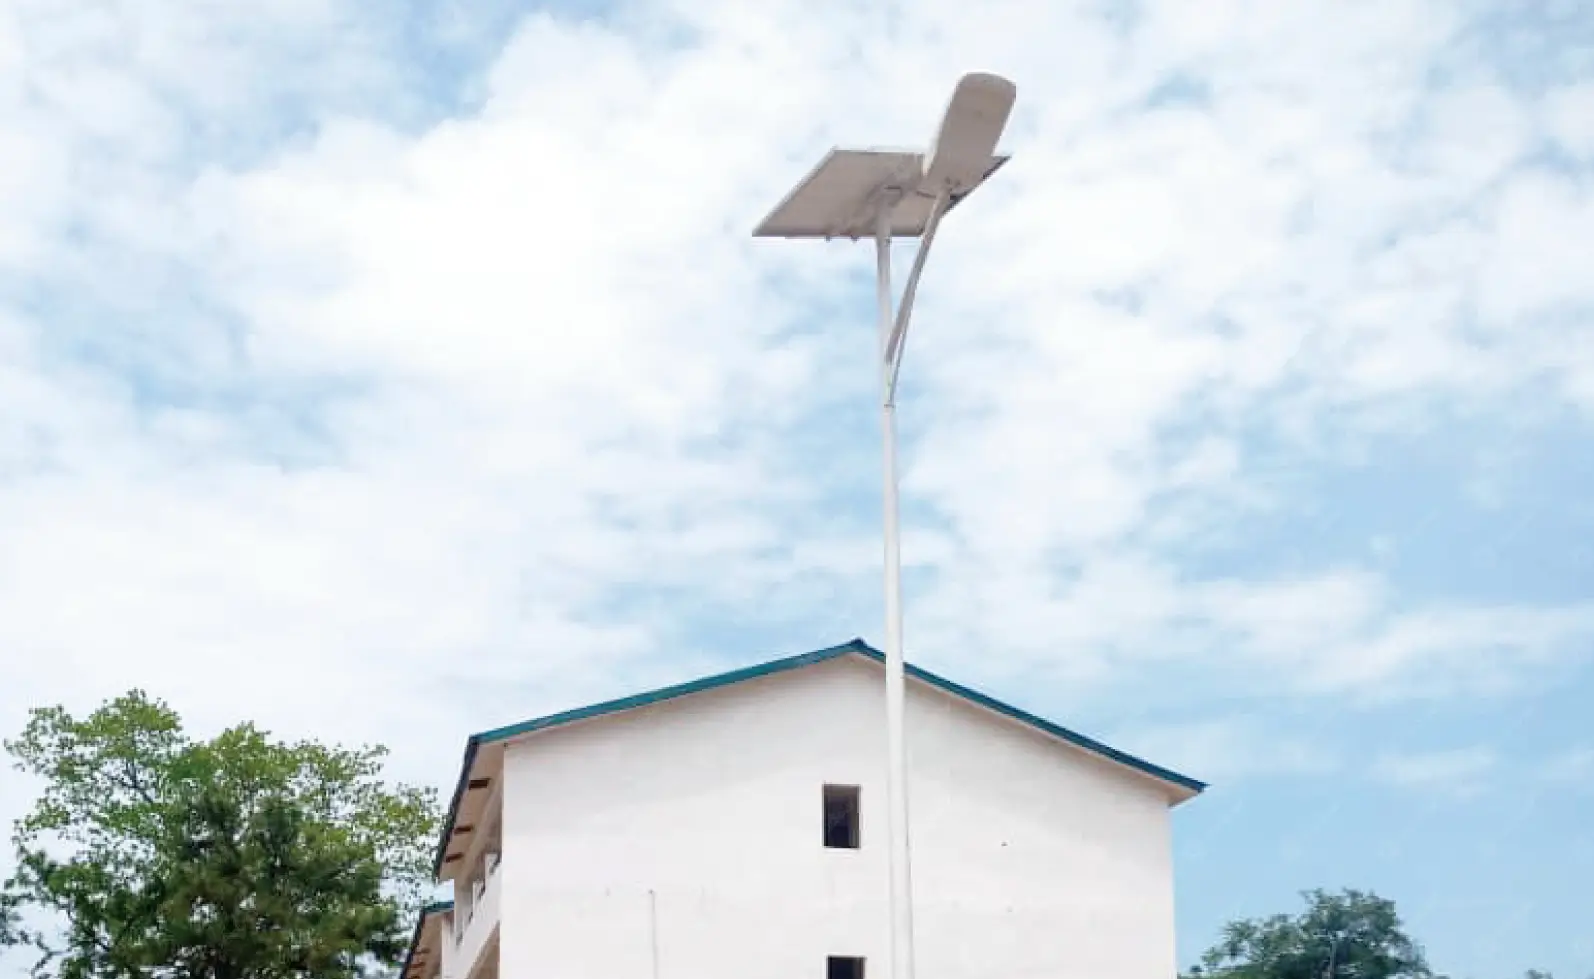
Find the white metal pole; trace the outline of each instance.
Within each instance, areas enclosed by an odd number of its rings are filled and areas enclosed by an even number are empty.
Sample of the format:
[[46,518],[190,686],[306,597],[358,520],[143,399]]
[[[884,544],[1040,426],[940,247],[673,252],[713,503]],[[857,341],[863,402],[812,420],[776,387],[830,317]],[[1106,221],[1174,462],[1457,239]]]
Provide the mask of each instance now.
[[896,437],[894,392],[895,366],[887,350],[895,327],[891,283],[891,218],[898,196],[887,195],[877,215],[876,239],[884,482],[883,486],[886,641],[887,788],[889,812],[890,917],[891,921],[890,961],[893,979],[913,979],[914,969],[910,851],[908,831],[908,795],[904,723],[905,684]]

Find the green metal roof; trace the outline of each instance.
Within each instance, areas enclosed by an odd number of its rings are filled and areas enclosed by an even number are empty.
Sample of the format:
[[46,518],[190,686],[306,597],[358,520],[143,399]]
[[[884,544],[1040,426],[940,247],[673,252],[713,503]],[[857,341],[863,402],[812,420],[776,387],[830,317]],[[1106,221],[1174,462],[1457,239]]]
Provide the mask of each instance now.
[[[479,747],[531,733],[679,698],[856,654],[883,664],[884,654],[857,638],[844,644],[771,661],[683,683],[541,717],[475,734],[468,739],[460,773],[434,863],[434,874],[440,872],[453,825]],[[912,678],[1117,763],[1187,791],[1201,793],[1207,784],[1154,764],[910,664],[904,670]]]

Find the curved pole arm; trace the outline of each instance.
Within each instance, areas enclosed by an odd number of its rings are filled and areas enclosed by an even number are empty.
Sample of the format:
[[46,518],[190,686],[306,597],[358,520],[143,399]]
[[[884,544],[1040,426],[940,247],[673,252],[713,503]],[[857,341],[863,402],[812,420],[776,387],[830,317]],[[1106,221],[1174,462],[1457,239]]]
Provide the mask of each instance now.
[[885,391],[886,404],[893,404],[909,321],[920,277],[940,221],[947,208],[949,195],[943,190],[934,199],[896,314],[893,327],[884,349],[884,368],[887,372]]

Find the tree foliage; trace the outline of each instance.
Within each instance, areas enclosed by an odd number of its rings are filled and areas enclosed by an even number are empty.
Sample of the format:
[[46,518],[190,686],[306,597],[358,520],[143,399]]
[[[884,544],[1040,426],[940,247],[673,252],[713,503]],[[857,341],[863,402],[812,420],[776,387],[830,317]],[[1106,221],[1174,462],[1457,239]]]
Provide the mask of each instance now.
[[1226,926],[1219,942],[1203,955],[1200,963],[1188,972],[1188,979],[1426,979],[1433,977],[1421,947],[1407,936],[1393,902],[1365,892],[1350,889],[1337,894],[1314,890],[1303,893],[1307,908],[1298,915],[1281,914],[1261,919],[1235,921]]
[[42,794],[14,828],[15,873],[0,889],[0,942],[31,945],[40,952],[34,975],[74,979],[352,979],[377,966],[391,966],[404,953],[405,922],[424,896],[438,821],[437,800],[430,790],[382,782],[383,748],[347,750],[312,742],[282,743],[246,723],[206,740],[191,739],[170,707],[135,690],[80,718],[59,707],[34,710],[21,736],[4,744],[18,768],[42,782]]

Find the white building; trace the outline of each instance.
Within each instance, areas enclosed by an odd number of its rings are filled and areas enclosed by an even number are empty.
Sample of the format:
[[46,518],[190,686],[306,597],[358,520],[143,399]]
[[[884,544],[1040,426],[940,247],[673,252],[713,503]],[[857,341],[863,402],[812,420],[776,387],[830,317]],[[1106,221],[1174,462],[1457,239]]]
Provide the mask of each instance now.
[[[423,913],[401,979],[824,979],[881,979],[889,974],[883,669],[881,653],[858,641],[471,736],[438,855],[438,877],[454,884],[455,898]],[[1170,979],[1176,975],[1170,809],[1202,792],[1203,783],[1155,766],[910,665],[906,712],[917,972],[924,979]]]

